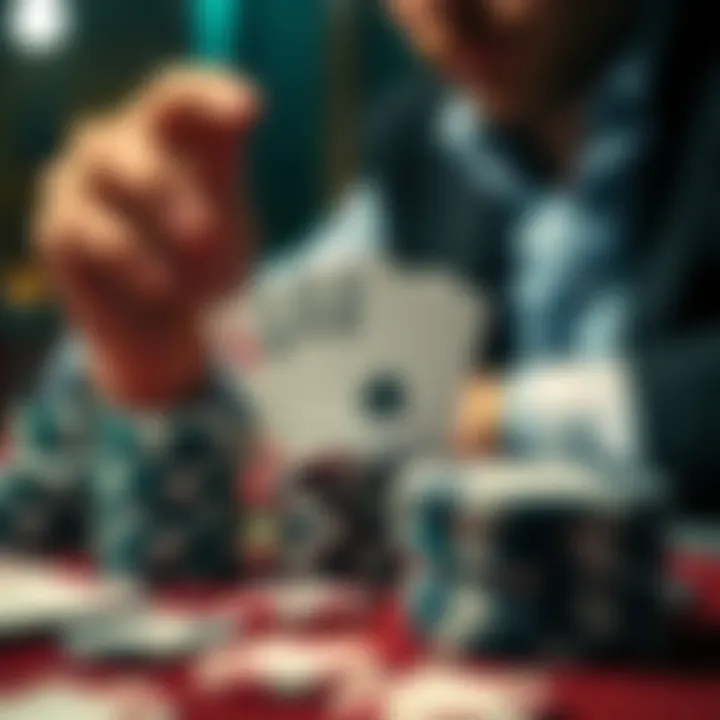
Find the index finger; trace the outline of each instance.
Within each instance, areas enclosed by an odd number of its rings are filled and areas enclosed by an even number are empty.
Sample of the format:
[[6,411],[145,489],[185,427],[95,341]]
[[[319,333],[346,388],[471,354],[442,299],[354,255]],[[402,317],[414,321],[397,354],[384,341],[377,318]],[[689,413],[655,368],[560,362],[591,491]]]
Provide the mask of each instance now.
[[197,67],[178,67],[163,74],[160,78],[153,81],[142,91],[134,107],[138,118],[162,135],[172,135],[180,128],[197,132],[241,134],[252,129],[262,115],[262,103],[259,91],[250,81],[230,71]]

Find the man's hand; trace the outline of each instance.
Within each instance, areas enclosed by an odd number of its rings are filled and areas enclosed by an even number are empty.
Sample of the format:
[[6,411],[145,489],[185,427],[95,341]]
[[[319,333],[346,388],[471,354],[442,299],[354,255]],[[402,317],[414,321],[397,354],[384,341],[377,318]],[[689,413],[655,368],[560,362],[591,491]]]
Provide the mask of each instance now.
[[469,457],[484,456],[496,453],[500,447],[501,441],[503,406],[503,394],[501,381],[491,376],[483,376],[471,379],[462,390],[452,429],[451,443],[454,451],[459,457]]
[[254,89],[241,79],[214,71],[175,69],[154,80],[115,112],[83,123],[74,130],[63,153],[46,172],[40,187],[34,225],[34,238],[73,320],[87,341],[94,380],[112,399],[131,404],[166,403],[191,390],[204,373],[204,357],[197,316],[205,305],[240,280],[249,267],[254,239],[251,215],[238,188],[246,137],[261,116],[260,101]]

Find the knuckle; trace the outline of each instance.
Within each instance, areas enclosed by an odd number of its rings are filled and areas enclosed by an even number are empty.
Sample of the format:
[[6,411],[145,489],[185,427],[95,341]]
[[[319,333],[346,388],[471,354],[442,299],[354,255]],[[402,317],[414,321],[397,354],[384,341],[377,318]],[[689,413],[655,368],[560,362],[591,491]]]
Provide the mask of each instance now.
[[74,157],[90,161],[105,154],[113,144],[114,129],[112,124],[104,118],[93,118],[78,124],[72,132],[69,144],[70,152]]
[[57,262],[61,263],[75,254],[80,235],[77,229],[71,224],[67,222],[48,220],[44,221],[40,220],[36,237],[36,245],[42,257],[53,263]]
[[163,170],[160,163],[149,158],[135,162],[128,162],[121,171],[119,169],[119,180],[124,186],[127,191],[135,195],[143,197],[157,195],[162,187]]
[[123,241],[121,237],[116,236],[109,240],[109,235],[102,242],[98,242],[97,247],[99,252],[97,253],[98,259],[107,267],[118,271],[132,265],[132,256],[129,243]]
[[131,245],[120,229],[105,223],[92,222],[89,215],[69,221],[61,222],[49,227],[45,235],[45,246],[52,257],[58,260],[69,258],[83,258],[97,265],[115,268],[127,265],[130,258]]
[[130,265],[133,257],[132,243],[128,233],[118,226],[104,223],[93,227],[88,225],[84,228],[82,236],[84,244],[91,249],[92,255],[103,265],[118,269]]
[[164,174],[162,165],[145,145],[139,137],[130,136],[107,151],[103,157],[97,157],[93,166],[87,170],[93,182],[114,189],[127,196],[142,198],[158,194],[162,188]]

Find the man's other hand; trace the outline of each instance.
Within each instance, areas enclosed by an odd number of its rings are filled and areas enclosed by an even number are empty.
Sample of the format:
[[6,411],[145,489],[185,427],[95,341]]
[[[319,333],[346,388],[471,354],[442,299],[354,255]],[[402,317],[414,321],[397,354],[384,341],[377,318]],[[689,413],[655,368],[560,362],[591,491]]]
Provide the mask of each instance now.
[[113,112],[78,124],[40,184],[33,228],[34,239],[73,322],[85,339],[94,380],[112,399],[131,404],[171,402],[198,382],[205,369],[197,315],[207,304],[242,279],[249,266],[255,240],[251,214],[241,189],[245,140],[262,113],[258,94],[246,80],[216,71],[177,68],[161,74]]
[[492,376],[477,376],[467,382],[461,392],[451,432],[451,446],[458,457],[472,457],[492,455],[498,452],[501,444],[503,405],[503,387],[500,380]]

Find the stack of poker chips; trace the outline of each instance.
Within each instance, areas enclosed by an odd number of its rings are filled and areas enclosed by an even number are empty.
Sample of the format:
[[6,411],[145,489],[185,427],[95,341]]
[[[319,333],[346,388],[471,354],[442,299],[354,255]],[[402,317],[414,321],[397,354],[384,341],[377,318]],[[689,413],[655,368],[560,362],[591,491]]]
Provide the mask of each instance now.
[[637,469],[550,462],[483,462],[463,464],[447,461],[418,461],[410,464],[397,480],[390,511],[402,563],[402,600],[413,625],[432,645],[453,652],[479,653],[494,656],[603,660],[655,655],[662,648],[664,619],[663,570],[666,503],[656,478]]
[[391,484],[396,465],[394,460],[355,461],[344,458],[325,458],[296,469],[281,480],[278,496],[278,515],[280,519],[280,564],[284,575],[296,578],[322,578],[384,583],[394,577],[396,553],[386,520]]

